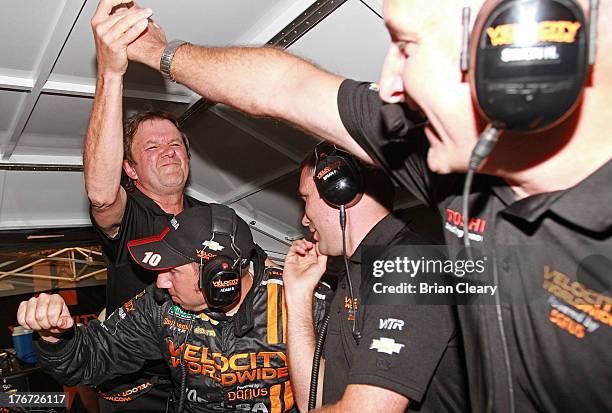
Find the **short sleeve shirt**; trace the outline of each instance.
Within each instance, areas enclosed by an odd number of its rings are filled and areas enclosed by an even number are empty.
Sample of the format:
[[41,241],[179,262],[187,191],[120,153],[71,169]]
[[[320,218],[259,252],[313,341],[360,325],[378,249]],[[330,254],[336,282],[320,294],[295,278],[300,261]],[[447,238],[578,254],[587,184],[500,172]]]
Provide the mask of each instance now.
[[376,225],[366,236],[350,259],[349,268],[361,338],[358,344],[353,335],[353,312],[346,277],[340,280],[336,294],[331,304],[329,325],[325,347],[325,369],[323,403],[332,403],[339,400],[348,384],[367,384],[387,389],[403,395],[410,400],[409,410],[418,409],[422,412],[459,412],[468,410],[465,384],[464,369],[454,307],[445,305],[370,305],[359,296],[361,278],[362,250],[369,246],[385,246],[393,242],[402,244],[427,243],[408,228],[405,222],[390,214]]
[[[513,403],[516,412],[551,411],[572,411],[591,412],[612,411],[612,353],[609,349],[612,343],[612,217],[612,160],[574,187],[565,190],[539,194],[516,201],[510,188],[502,179],[476,174],[468,202],[470,206],[469,226],[471,243],[490,252],[498,278],[501,305],[467,305],[457,307],[466,355],[472,411],[508,411]],[[442,215],[445,239],[449,247],[463,245],[462,191],[464,174],[438,175],[429,170],[426,163],[428,144],[422,133],[414,130],[400,139],[388,139],[379,114],[382,102],[370,84],[347,80],[340,86],[338,106],[343,123],[356,142],[387,171],[396,184],[404,186]]]

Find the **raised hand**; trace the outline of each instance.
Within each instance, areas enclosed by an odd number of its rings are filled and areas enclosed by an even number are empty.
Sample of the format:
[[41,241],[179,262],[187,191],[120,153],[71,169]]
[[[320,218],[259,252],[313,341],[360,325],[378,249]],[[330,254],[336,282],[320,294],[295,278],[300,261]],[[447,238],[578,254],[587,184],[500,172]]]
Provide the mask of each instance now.
[[128,46],[127,51],[129,59],[135,61],[148,65],[154,69],[159,70],[159,67],[161,56],[167,44],[166,36],[162,28],[156,23],[149,18],[147,29],[132,42]]
[[50,295],[42,293],[37,297],[33,297],[26,301],[21,302],[18,309],[17,318],[19,324],[25,328],[37,331],[41,337],[47,341],[55,342],[62,333],[72,328],[74,324],[73,320],[63,298],[57,294]]
[[326,272],[327,256],[320,253],[318,249],[318,245],[303,239],[294,241],[290,248],[284,263],[283,281],[287,294],[304,294],[311,295],[322,275]]
[[133,2],[129,0],[101,0],[91,21],[95,41],[99,75],[117,75],[122,76],[127,70],[128,63],[127,46],[147,29],[148,19],[152,14],[152,10],[148,8],[144,9],[139,7]]

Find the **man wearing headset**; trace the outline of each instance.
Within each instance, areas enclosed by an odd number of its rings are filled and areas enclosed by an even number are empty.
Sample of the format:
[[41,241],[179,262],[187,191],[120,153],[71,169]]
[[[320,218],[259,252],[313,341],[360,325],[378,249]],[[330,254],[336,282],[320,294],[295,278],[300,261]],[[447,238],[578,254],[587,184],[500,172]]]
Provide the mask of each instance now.
[[329,310],[329,328],[325,339],[324,356],[319,376],[324,382],[318,386],[322,412],[366,411],[371,412],[465,412],[469,410],[463,356],[456,319],[456,307],[449,305],[411,305],[407,300],[381,305],[371,305],[362,293],[373,279],[372,274],[364,274],[372,247],[384,248],[384,256],[392,245],[401,246],[404,255],[411,258],[432,256],[425,245],[431,242],[412,231],[407,223],[391,212],[394,194],[393,185],[383,171],[373,166],[365,167],[349,154],[323,142],[302,162],[299,193],[305,204],[302,223],[311,232],[314,242],[303,240],[295,241],[288,253],[283,272],[288,314],[288,348],[290,360],[290,373],[300,411],[306,411],[315,341],[312,314],[312,292],[325,271],[328,256],[345,256],[346,267]]
[[[384,0],[384,18],[391,40],[378,87],[333,75],[285,52],[264,48],[208,48],[167,42],[159,27],[151,22],[146,33],[128,48],[129,57],[161,71],[213,101],[228,104],[252,114],[282,118],[339,145],[364,160],[381,164],[393,178],[442,214],[447,243],[461,247],[467,240],[490,251],[501,293],[510,295],[513,305],[503,296],[493,305],[460,307],[460,320],[466,353],[471,405],[475,412],[606,411],[612,406],[611,378],[611,279],[608,272],[612,249],[609,181],[612,153],[608,130],[608,115],[612,93],[612,56],[604,51],[612,47],[612,2],[601,2],[597,27],[596,1],[535,0],[502,2],[477,0],[439,3],[423,0]],[[381,111],[384,102],[423,113],[429,120],[420,133],[407,126],[385,127]],[[474,26],[469,55],[465,53],[462,20],[464,4],[481,13]],[[510,245],[547,250],[551,256],[534,264],[533,255],[520,256]],[[460,195],[468,167],[479,170],[468,197]],[[483,144],[470,166],[471,153],[484,130]],[[531,68],[535,71],[523,78],[510,79]],[[508,128],[487,158],[502,128]],[[533,75],[552,75],[552,80],[532,79]],[[588,53],[593,66],[586,65]]]
[[[264,270],[265,253],[254,243],[248,225],[227,206],[212,204],[206,206],[189,208],[175,217],[168,228],[157,236],[131,241],[128,245],[130,254],[138,264],[150,270],[159,271],[156,284],[148,287],[113,313],[104,322],[94,321],[85,326],[76,327],[61,296],[43,294],[21,303],[18,312],[19,325],[38,331],[41,338],[37,344],[37,352],[42,365],[58,382],[67,384],[80,383],[94,385],[141,368],[147,359],[163,359],[169,368],[175,391],[176,409],[169,409],[165,402],[161,410],[183,412],[250,411],[277,411],[296,412],[289,377],[286,352],[286,318],[280,269],[269,267]],[[254,266],[253,275],[247,270],[250,261]]]

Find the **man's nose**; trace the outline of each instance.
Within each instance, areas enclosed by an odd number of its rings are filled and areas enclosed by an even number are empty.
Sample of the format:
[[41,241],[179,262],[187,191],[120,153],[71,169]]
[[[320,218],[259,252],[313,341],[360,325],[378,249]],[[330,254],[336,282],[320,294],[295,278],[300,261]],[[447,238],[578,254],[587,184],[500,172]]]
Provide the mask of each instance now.
[[164,157],[174,157],[176,154],[174,149],[175,148],[170,145],[165,145],[163,146],[162,155]]
[[168,289],[172,287],[172,284],[170,274],[167,272],[160,272],[157,277],[156,284],[157,287],[161,289]]
[[394,44],[391,44],[384,62],[379,83],[379,93],[382,100],[388,103],[397,103],[405,101],[405,86],[403,82],[403,70],[406,58],[401,53]]

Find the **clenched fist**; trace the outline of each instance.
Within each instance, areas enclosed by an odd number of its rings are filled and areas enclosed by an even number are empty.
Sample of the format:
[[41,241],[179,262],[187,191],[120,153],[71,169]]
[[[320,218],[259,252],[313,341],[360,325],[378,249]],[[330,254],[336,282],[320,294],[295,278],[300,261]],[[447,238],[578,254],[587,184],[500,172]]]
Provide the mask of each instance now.
[[287,254],[284,264],[283,279],[285,291],[288,296],[301,296],[310,297],[322,276],[326,272],[327,259],[328,257],[320,252],[317,244],[303,239],[294,241]]
[[42,293],[37,297],[33,297],[26,301],[21,302],[18,309],[17,318],[19,324],[25,328],[37,331],[42,338],[49,342],[57,342],[62,333],[72,328],[74,324],[73,320],[63,298],[57,294],[50,295]]

